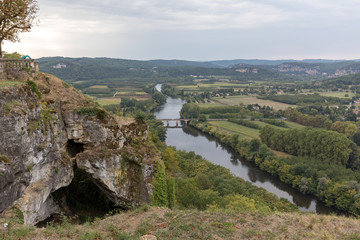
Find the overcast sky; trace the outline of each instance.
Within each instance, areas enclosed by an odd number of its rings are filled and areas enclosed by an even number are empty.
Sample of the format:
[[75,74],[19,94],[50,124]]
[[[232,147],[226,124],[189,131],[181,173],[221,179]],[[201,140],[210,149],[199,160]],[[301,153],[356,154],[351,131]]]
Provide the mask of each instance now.
[[194,0],[38,0],[40,8],[39,17],[40,23],[29,33],[20,34],[21,43],[5,42],[3,50],[10,52],[16,51],[36,58],[48,56],[85,57],[107,57],[145,60],[150,59],[216,60],[221,59],[291,59],[319,58],[328,59],[360,59],[360,0]]

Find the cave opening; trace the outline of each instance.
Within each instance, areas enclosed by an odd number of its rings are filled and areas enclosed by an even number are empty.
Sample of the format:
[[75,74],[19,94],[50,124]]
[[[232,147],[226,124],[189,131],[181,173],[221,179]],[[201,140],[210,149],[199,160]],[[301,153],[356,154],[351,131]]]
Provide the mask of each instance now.
[[68,140],[68,142],[66,144],[66,150],[68,154],[71,158],[75,157],[78,153],[80,153],[84,151],[84,144],[75,142],[74,140]]
[[90,178],[89,178],[84,170],[80,169],[75,164],[74,169],[74,177],[70,185],[59,189],[51,194],[53,195],[54,199],[61,209],[61,214],[56,214],[45,220],[37,224],[38,227],[45,227],[49,222],[60,223],[64,221],[64,219],[71,220],[72,223],[77,224],[81,224],[87,222],[91,222],[96,218],[102,217],[107,214],[117,212],[123,210],[114,204]]

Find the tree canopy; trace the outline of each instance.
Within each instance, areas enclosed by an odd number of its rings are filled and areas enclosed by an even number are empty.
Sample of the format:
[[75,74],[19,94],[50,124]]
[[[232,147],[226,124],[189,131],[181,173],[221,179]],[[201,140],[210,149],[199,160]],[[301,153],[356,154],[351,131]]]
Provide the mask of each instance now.
[[22,32],[29,32],[30,30],[36,22],[37,13],[39,9],[38,5],[37,0],[2,0],[0,3],[0,57],[2,57],[2,51],[1,46],[4,40],[15,42],[20,40],[18,35]]

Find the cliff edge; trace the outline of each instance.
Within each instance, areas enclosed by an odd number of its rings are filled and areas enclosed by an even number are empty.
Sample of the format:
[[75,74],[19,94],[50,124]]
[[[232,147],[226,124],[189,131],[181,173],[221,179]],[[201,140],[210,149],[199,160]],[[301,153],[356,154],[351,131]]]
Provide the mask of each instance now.
[[[23,81],[0,81],[0,211],[4,217],[13,214],[21,215],[25,224],[35,224],[60,211],[61,207],[58,199],[54,199],[54,192],[69,185],[74,177],[74,168],[79,168],[85,171],[87,175],[115,205],[124,207],[143,202],[149,202],[152,187],[151,183],[153,176],[156,159],[160,158],[156,148],[147,140],[148,128],[146,124],[138,124],[134,120],[116,117],[106,112],[69,85],[54,76],[38,72],[31,80]],[[62,198],[62,202],[67,200]]]

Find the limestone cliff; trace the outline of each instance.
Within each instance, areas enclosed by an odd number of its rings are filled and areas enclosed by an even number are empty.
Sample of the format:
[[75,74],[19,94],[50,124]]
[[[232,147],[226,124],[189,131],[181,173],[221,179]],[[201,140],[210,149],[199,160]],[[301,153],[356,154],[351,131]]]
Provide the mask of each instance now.
[[112,116],[103,110],[72,87],[53,76],[40,73],[34,77],[33,81],[15,81],[5,82],[0,80],[0,211],[3,215],[11,214],[11,210],[21,211],[25,224],[34,224],[47,218],[52,214],[60,211],[60,207],[54,199],[52,193],[61,188],[70,184],[74,176],[73,167],[81,168],[108,197],[111,201],[121,206],[143,202],[148,202],[152,189],[151,181],[153,176],[155,161],[159,158],[157,150],[147,139],[148,127],[144,124],[138,124],[132,119],[124,119]]

